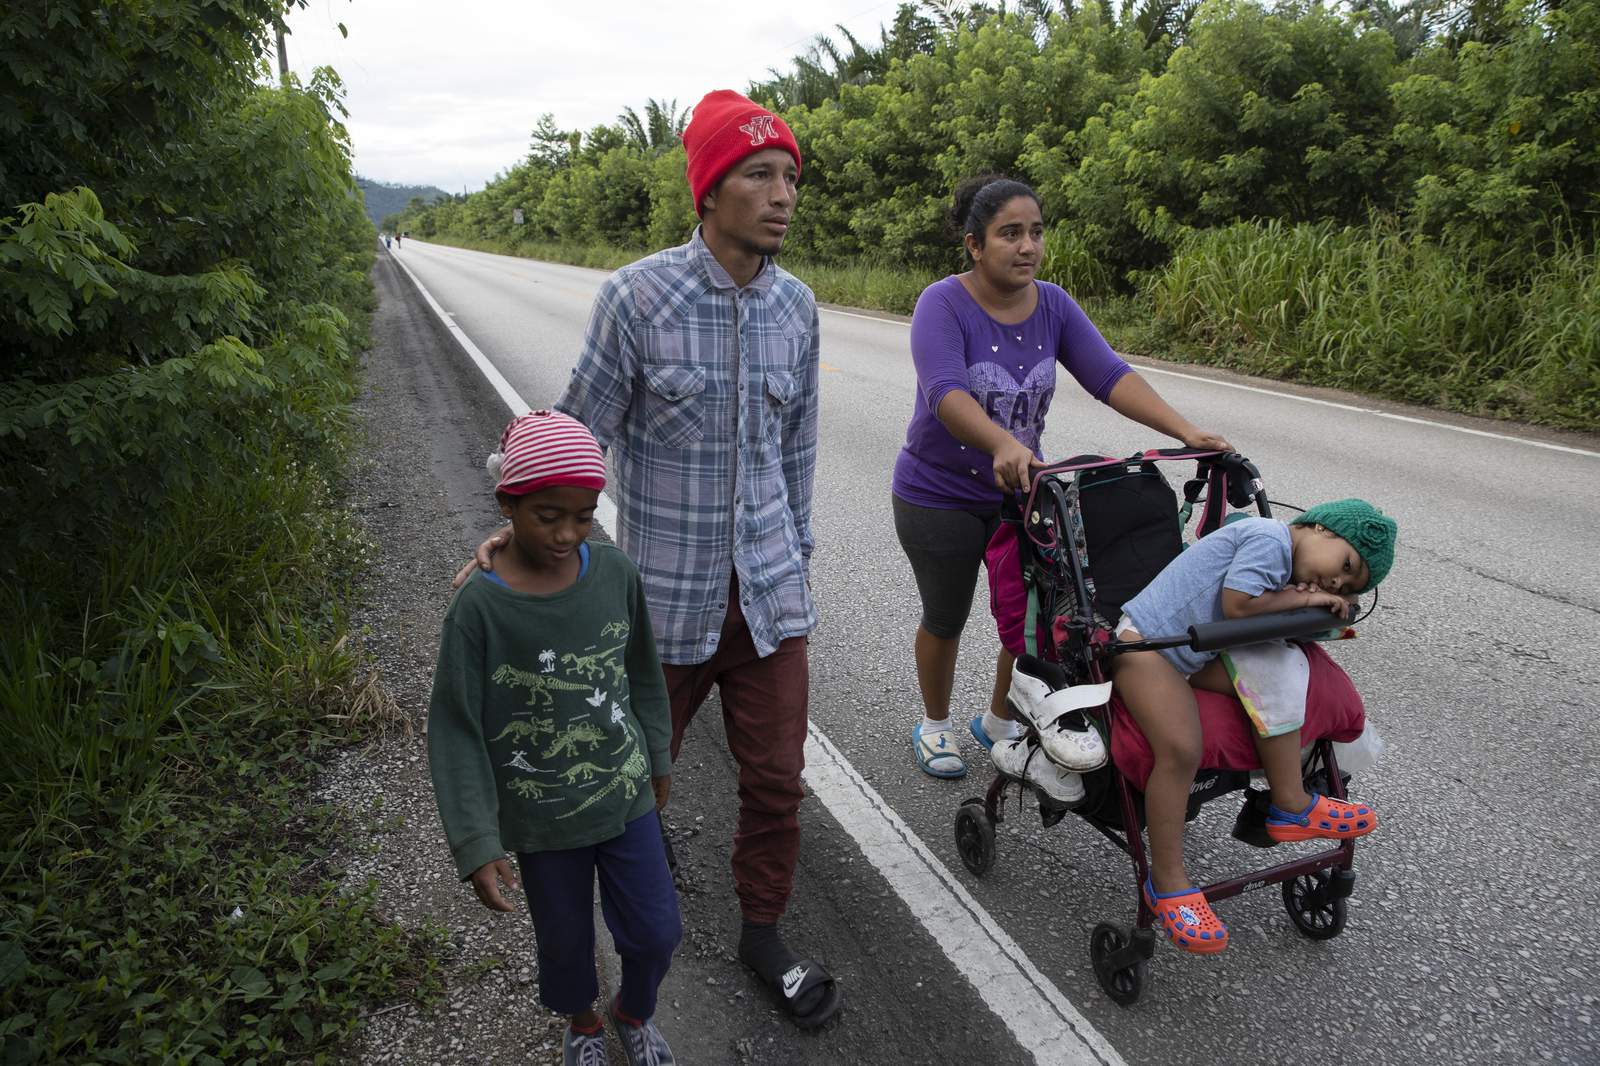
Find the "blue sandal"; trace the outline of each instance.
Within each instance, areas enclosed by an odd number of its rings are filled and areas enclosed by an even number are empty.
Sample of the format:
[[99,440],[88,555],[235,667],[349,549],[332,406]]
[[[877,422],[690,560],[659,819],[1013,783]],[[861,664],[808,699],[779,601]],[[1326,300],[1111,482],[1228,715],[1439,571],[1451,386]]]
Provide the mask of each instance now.
[[[948,729],[923,737],[920,721],[913,729],[914,751],[919,769],[931,776],[943,779],[962,778],[967,772],[967,766],[960,752],[953,729]],[[937,768],[932,764],[937,759],[948,768]],[[947,766],[952,759],[957,763],[954,767]]]

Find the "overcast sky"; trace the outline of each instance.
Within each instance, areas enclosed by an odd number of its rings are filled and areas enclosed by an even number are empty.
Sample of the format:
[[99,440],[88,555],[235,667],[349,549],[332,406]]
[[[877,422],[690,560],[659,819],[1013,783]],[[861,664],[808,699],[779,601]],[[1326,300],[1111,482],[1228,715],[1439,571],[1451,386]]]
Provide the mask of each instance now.
[[[451,0],[311,0],[309,8],[290,16],[289,63],[303,79],[315,66],[332,65],[345,81],[356,168],[364,176],[384,181],[436,185],[448,191],[474,190],[524,157],[538,115],[551,111],[562,128],[588,129],[630,106],[642,114],[646,98],[675,99],[681,109],[715,88],[743,90],[773,67],[784,70],[815,36],[842,23],[862,40],[877,42],[879,25],[893,20],[898,0],[813,0],[785,5],[717,0]],[[341,21],[350,33],[346,40],[337,31]]]

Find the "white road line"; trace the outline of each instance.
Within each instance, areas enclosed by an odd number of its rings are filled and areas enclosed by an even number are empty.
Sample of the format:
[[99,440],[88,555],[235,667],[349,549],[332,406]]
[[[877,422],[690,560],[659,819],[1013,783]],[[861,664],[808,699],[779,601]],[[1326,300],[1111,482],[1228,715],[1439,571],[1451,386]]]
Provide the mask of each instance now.
[[609,494],[602,492],[599,497],[595,513],[595,520],[615,538],[617,529],[616,522],[618,514],[617,509]]
[[[391,252],[391,257],[407,274],[425,300],[506,403],[515,417],[532,409],[460,327],[453,320],[453,312],[444,311],[432,295],[403,261]],[[617,509],[609,496],[601,493],[594,518],[614,535]]]
[[[1600,452],[1450,424],[1429,419],[1403,415],[1372,408],[1320,399],[1153,366],[1145,359],[1136,366],[1140,371],[1315,405],[1384,418],[1402,422],[1592,458],[1600,458]],[[899,320],[828,308],[820,308],[827,313],[882,323],[902,326],[909,330],[909,324]]]
[[450,313],[445,311],[402,259],[391,252],[391,257],[407,274],[438,318],[478,367],[515,416],[532,410],[528,405],[459,326],[452,319]]
[[[913,912],[950,959],[1041,1066],[1122,1066],[1124,1060],[1062,993],[1031,962],[1024,952],[830,742],[814,723],[808,727],[804,779]],[[941,938],[960,937],[956,943],[945,944]]]
[[1272,390],[1152,366],[1143,361],[1138,368],[1141,372],[1147,372],[1307,403],[1424,426],[1593,458],[1600,458],[1600,452],[1466,427],[1354,405],[1279,392]]
[[888,324],[903,326],[909,328],[909,324],[902,320],[866,314],[829,307],[821,307],[820,311],[841,316]]
[[[1058,988],[1033,965],[1022,950],[813,723],[808,726],[804,779],[877,870],[917,916],[954,967],[962,974],[1040,1066],[1125,1066],[1125,1061]],[[468,337],[448,319],[414,273],[405,268],[415,286],[517,415],[530,409]],[[608,530],[614,530],[616,508],[604,493],[596,516]],[[953,932],[961,938],[955,943],[945,943]]]

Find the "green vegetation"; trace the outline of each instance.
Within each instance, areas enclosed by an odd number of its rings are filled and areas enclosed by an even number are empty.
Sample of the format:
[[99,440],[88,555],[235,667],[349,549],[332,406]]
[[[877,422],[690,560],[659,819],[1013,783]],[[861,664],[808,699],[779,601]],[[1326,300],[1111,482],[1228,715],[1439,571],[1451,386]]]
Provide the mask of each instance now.
[[1190,352],[1201,361],[1224,363],[1257,373],[1385,395],[1420,404],[1491,412],[1559,424],[1593,426],[1600,418],[1600,378],[1593,353],[1600,349],[1600,278],[1593,253],[1561,244],[1522,275],[1519,288],[1508,288],[1491,267],[1456,258],[1443,246],[1384,224],[1345,228],[1322,224],[1287,226],[1276,221],[1195,232],[1146,289],[1157,318],[1206,345]]
[[[1045,277],[1116,315],[1115,339],[1147,354],[1197,358],[1468,411],[1585,429],[1600,429],[1600,339],[1593,307],[1600,166],[1600,0],[1417,0],[1400,8],[1378,0],[1333,9],[1309,2],[1141,0],[1113,15],[1110,5],[1037,0],[1014,5],[904,4],[877,42],[820,40],[788,70],[749,90],[785,116],[806,153],[801,200],[784,262],[828,290],[827,299],[906,312],[920,279],[960,268],[958,245],[941,231],[948,192],[961,177],[993,168],[1028,179],[1040,192],[1051,228]],[[579,247],[655,248],[681,242],[693,226],[681,147],[636,121],[566,132],[547,114],[534,131],[529,155],[478,193],[407,209],[404,226],[416,236],[532,254]],[[1286,263],[1280,240],[1307,259]]]
[[340,822],[306,790],[332,749],[396,724],[395,712],[345,639],[342,604],[364,551],[336,491],[370,311],[373,234],[354,191],[336,76],[268,89],[255,81],[280,4],[266,0],[179,0],[105,6],[85,1],[6,11],[0,26],[0,244],[0,668],[0,1018],[0,1055],[7,1063],[337,1061],[339,1044],[373,1002],[424,994],[433,982],[429,944],[379,920],[370,890],[343,895],[327,857]]

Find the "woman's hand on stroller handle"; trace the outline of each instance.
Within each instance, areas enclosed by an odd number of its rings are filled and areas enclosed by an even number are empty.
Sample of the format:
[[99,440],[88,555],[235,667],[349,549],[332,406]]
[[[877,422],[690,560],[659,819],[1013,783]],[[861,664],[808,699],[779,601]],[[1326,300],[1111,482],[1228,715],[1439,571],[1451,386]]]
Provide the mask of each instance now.
[[1196,428],[1192,428],[1179,437],[1186,447],[1199,450],[1214,450],[1224,452],[1232,452],[1236,450],[1225,438],[1218,434]]
[[1027,492],[1031,487],[1034,470],[1042,465],[1031,450],[1007,433],[993,453],[993,468],[996,485],[1003,492]]

